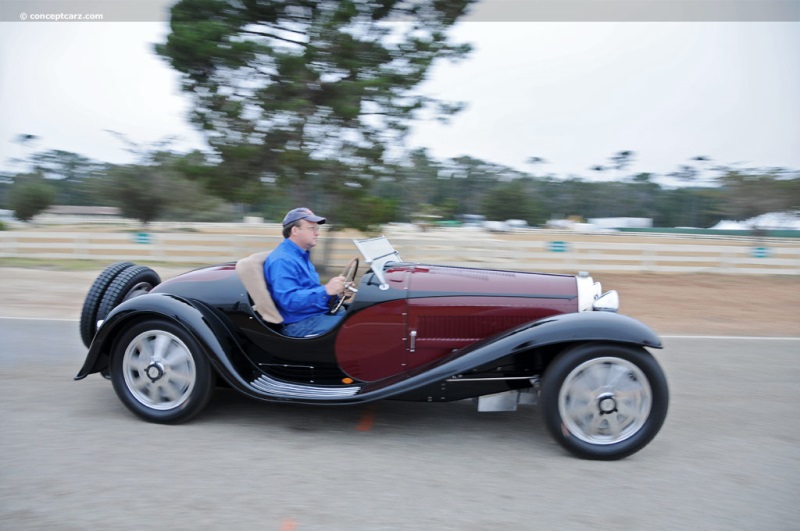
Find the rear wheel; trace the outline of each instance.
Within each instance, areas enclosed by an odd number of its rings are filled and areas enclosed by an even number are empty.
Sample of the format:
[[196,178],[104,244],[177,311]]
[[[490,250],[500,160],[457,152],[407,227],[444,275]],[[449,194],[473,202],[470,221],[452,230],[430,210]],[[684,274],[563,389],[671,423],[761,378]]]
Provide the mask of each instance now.
[[97,320],[104,320],[114,308],[123,302],[131,298],[148,293],[151,290],[161,282],[159,275],[150,268],[143,266],[136,266],[127,268],[123,271],[113,280],[103,296],[97,311]]
[[201,411],[208,402],[213,391],[215,374],[196,340],[182,328],[169,321],[158,319],[137,323],[124,333],[114,347],[111,362],[111,379],[116,393],[126,407],[141,418],[152,422],[170,424],[185,422]]
[[108,288],[116,277],[126,269],[135,265],[130,262],[118,262],[107,267],[95,280],[89,290],[85,299],[81,313],[80,320],[80,332],[81,338],[85,346],[89,347],[94,336],[97,330],[98,310],[104,296]]
[[559,444],[579,457],[606,460],[620,459],[636,452],[648,444],[659,431],[666,417],[669,397],[665,375],[652,355],[642,348],[616,344],[591,343],[578,346],[559,355],[546,370],[542,381],[541,402],[546,427]]

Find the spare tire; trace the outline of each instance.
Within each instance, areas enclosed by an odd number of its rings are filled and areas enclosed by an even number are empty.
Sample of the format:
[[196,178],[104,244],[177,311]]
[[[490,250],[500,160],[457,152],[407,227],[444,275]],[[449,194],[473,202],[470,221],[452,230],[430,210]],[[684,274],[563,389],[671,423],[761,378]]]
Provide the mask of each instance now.
[[121,272],[130,267],[135,265],[130,262],[118,262],[107,267],[95,280],[89,290],[85,299],[81,313],[80,320],[80,332],[81,338],[86,347],[89,347],[97,329],[97,316],[99,307],[103,297],[109,287],[113,281]]
[[114,308],[123,302],[134,297],[146,294],[161,282],[159,275],[151,269],[145,266],[135,266],[125,270],[116,277],[106,291],[99,306],[97,314],[97,320],[105,319]]

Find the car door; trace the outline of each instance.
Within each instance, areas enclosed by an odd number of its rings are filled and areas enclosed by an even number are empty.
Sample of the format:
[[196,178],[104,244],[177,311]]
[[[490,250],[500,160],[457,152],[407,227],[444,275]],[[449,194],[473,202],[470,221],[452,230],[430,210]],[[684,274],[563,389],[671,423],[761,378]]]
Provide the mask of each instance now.
[[407,328],[407,287],[409,272],[407,268],[398,268],[386,272],[387,288],[383,290],[376,284],[362,282],[357,297],[363,300],[368,297],[374,301],[361,308],[352,308],[353,314],[347,317],[338,333],[335,347],[337,360],[342,370],[354,379],[364,381],[375,381],[402,373],[406,370],[405,361],[408,339],[406,332]]

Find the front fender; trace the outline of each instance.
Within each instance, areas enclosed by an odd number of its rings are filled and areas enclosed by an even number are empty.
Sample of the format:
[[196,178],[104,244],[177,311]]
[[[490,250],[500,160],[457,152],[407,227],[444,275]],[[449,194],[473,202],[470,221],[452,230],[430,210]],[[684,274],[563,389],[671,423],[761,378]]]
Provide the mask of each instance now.
[[115,339],[127,324],[137,319],[155,316],[167,319],[182,327],[197,340],[214,366],[227,375],[235,371],[230,364],[230,351],[236,348],[234,339],[219,325],[216,318],[208,308],[174,295],[157,293],[139,296],[124,302],[112,310],[100,327],[93,340],[83,366],[75,377],[75,381],[106,368]]
[[610,312],[580,312],[578,313],[560,314],[522,325],[516,328],[480,341],[453,353],[450,360],[444,364],[458,372],[471,369],[506,356],[561,343],[600,341],[615,342],[654,348],[662,348],[661,340],[654,331],[642,323],[630,317]]
[[520,327],[508,334],[508,338],[513,344],[513,351],[515,352],[553,344],[578,341],[608,341],[624,343],[653,348],[662,348],[661,340],[653,330],[639,321],[628,316],[610,312],[579,312],[575,313],[555,315]]
[[416,368],[409,373],[365,386],[361,396],[375,395],[381,398],[404,393],[447,379],[457,374],[490,364],[504,357],[555,344],[564,343],[599,341],[616,342],[654,348],[662,348],[661,340],[649,327],[631,317],[609,312],[581,312],[556,315],[523,325],[511,330],[480,341],[452,353],[446,358]]

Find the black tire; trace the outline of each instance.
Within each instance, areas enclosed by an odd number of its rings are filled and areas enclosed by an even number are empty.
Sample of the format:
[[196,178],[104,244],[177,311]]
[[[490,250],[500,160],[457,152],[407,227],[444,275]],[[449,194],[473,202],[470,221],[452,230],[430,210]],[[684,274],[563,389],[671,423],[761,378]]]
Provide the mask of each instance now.
[[107,267],[95,280],[89,290],[85,299],[81,313],[80,320],[80,332],[81,338],[86,347],[89,347],[97,330],[97,315],[100,304],[105,293],[112,282],[121,272],[130,267],[135,265],[130,262],[118,262]]
[[206,406],[213,392],[216,375],[197,341],[181,327],[167,320],[155,319],[138,323],[123,333],[115,344],[111,356],[111,380],[116,393],[125,406],[136,415],[147,421],[165,424],[177,424],[187,421],[196,415]]
[[547,368],[542,381],[541,394],[542,413],[546,427],[555,440],[567,450],[582,458],[602,460],[621,459],[642,449],[656,436],[665,420],[668,408],[669,394],[665,375],[653,356],[643,348],[609,343],[586,343],[561,353]]
[[124,270],[114,279],[104,294],[97,311],[97,320],[105,319],[114,308],[126,300],[147,293],[161,282],[159,275],[150,268],[143,266],[135,266]]

